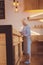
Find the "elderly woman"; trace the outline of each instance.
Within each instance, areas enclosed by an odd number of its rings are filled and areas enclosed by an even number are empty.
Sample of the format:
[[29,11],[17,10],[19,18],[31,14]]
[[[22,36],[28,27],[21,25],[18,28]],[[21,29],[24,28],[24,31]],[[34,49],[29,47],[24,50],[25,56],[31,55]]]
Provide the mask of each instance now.
[[24,50],[24,54],[28,55],[29,56],[29,60],[24,63],[30,63],[31,55],[31,39],[30,34],[31,36],[30,29],[30,28],[26,20],[24,20],[26,19],[22,20],[23,28],[21,32],[22,36],[23,34],[23,38]]

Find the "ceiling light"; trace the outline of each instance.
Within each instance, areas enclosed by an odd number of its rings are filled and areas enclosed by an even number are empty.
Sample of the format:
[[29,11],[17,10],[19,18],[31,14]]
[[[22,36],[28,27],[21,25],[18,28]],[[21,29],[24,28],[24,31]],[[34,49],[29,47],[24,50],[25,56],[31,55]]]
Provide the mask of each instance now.
[[19,1],[17,1],[13,0],[13,4],[15,8],[16,13],[18,11]]

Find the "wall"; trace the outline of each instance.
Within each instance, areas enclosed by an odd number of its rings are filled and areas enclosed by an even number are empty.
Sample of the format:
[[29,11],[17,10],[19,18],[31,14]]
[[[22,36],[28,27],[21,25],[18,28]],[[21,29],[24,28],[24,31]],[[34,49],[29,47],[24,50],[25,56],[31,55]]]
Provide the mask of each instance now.
[[10,24],[14,26],[12,27],[19,29],[19,26],[21,26],[21,21],[20,23],[22,16],[22,10],[21,12],[22,8],[21,9],[20,11],[21,4],[20,3],[19,12],[17,12],[16,14],[15,9],[13,5],[13,0],[5,0],[5,19],[1,20],[0,18],[0,25],[5,25]]
[[[22,19],[27,17],[30,16],[31,13],[25,12],[23,12],[23,6],[24,8],[23,1],[24,0],[19,0],[20,4],[19,8],[19,12],[15,12],[15,7],[13,5],[13,0],[5,0],[5,19],[3,19],[1,20],[0,18],[0,25],[9,25],[9,24],[13,25],[13,28],[18,29],[16,30],[20,31],[20,27],[22,26],[22,22],[21,24]],[[43,32],[43,29],[33,29],[34,33],[38,34],[41,34],[42,36]],[[29,22],[30,27],[34,26],[36,23],[36,25],[39,24],[43,24],[43,23],[34,21],[33,22]],[[36,33],[36,32],[37,32],[38,33]]]

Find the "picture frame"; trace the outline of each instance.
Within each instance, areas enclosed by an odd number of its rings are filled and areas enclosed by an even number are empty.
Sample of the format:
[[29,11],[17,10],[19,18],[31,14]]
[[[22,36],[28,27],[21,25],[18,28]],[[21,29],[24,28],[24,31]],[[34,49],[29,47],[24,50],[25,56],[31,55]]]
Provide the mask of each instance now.
[[4,0],[0,0],[0,19],[5,19],[5,4]]

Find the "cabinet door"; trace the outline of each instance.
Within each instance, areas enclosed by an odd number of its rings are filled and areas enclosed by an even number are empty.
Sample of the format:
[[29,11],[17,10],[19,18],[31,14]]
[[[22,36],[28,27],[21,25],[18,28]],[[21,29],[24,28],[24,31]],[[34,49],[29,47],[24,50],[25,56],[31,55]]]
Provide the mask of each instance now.
[[43,0],[24,0],[24,10],[32,10],[43,9]]
[[39,9],[43,9],[43,0],[38,0],[39,2]]
[[24,10],[34,10],[38,8],[38,0],[24,0]]

